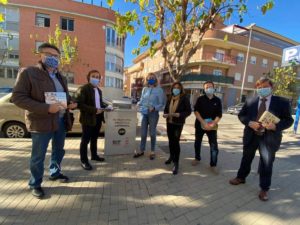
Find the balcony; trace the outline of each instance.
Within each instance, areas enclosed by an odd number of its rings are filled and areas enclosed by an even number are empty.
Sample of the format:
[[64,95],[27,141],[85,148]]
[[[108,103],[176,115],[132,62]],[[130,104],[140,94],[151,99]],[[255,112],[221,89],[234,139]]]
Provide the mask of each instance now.
[[204,82],[209,80],[219,84],[221,83],[224,84],[233,84],[234,82],[234,78],[232,77],[222,76],[218,76],[211,74],[204,74],[190,73],[181,77],[180,81],[183,82],[189,82],[200,81]]
[[220,53],[204,53],[202,58],[201,61],[204,62],[211,64],[215,64],[219,66],[235,66],[237,64],[237,60],[236,57],[235,57],[228,55]]

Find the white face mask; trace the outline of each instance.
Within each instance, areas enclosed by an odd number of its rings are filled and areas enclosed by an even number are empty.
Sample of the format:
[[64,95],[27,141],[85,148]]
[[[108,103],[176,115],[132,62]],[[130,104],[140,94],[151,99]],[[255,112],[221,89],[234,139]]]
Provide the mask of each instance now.
[[206,89],[205,88],[205,93],[208,95],[213,95],[215,91],[215,89],[211,87]]

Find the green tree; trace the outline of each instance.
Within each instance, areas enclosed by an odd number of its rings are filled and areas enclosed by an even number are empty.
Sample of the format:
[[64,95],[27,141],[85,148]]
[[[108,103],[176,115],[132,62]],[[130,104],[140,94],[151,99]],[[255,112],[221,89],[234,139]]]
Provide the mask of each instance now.
[[[14,49],[12,47],[7,45],[7,41],[9,42],[14,38],[12,34],[10,32],[6,31],[3,29],[3,25],[5,21],[5,15],[2,13],[0,13],[0,24],[1,22],[0,29],[0,33],[5,34],[0,37],[0,65],[1,65],[5,62],[8,57],[9,53]],[[6,0],[0,0],[0,6],[5,5],[7,5],[8,1]]]
[[287,66],[289,67],[279,67],[275,68],[272,72],[267,73],[266,76],[272,79],[275,85],[274,94],[287,97],[293,99],[297,97],[296,94],[296,72],[294,72],[294,70],[292,66]]
[[[77,37],[72,37],[67,34],[62,34],[62,32],[58,25],[56,25],[56,28],[53,34],[48,35],[48,40],[44,40],[58,47],[61,51],[60,66],[62,71],[65,72],[69,72],[73,64],[77,61],[78,57],[78,42]],[[38,38],[38,35],[32,36],[34,35],[30,35],[31,40],[32,39],[34,38]]]
[[[220,17],[224,20],[231,18],[234,15],[238,15],[242,22],[244,14],[247,12],[247,0],[156,0],[152,1],[146,0],[125,0],[126,4],[132,3],[137,5],[138,9],[126,12],[123,14],[116,13],[116,29],[119,34],[123,35],[129,32],[133,35],[140,26],[143,26],[146,32],[140,40],[137,48],[133,50],[133,53],[138,55],[143,47],[150,46],[149,50],[150,56],[153,56],[158,49],[160,50],[164,59],[169,72],[173,79],[177,79],[185,73],[189,61],[199,48],[204,35]],[[274,4],[273,0],[264,0],[264,4],[259,7],[264,15],[269,9],[273,8]],[[114,3],[114,0],[106,0],[111,7]],[[197,35],[196,39],[191,37]],[[226,40],[226,35],[223,40]]]

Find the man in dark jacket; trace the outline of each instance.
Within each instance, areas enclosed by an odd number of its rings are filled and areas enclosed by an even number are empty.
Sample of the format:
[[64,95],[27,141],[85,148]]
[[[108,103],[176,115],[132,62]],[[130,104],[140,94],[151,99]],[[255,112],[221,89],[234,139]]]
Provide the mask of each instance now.
[[90,142],[91,159],[99,162],[104,161],[104,158],[98,156],[97,151],[97,143],[99,132],[101,128],[102,123],[104,120],[104,108],[107,106],[103,103],[102,96],[102,92],[98,86],[100,82],[101,78],[100,72],[96,70],[91,70],[87,76],[88,83],[84,85],[79,88],[77,97],[80,110],[80,122],[82,125],[82,134],[80,148],[80,152],[81,166],[86,170],[92,170],[92,166],[90,164],[88,160],[87,151],[87,147]]
[[222,116],[222,105],[220,99],[214,95],[215,90],[214,87],[214,83],[211,81],[206,81],[204,84],[205,95],[201,96],[198,98],[194,108],[194,112],[196,117],[195,126],[195,145],[194,143],[195,151],[195,159],[192,163],[194,166],[198,164],[201,159],[200,152],[201,154],[201,145],[204,134],[206,134],[208,138],[210,147],[210,165],[213,170],[215,170],[217,163],[218,154],[219,150],[218,151],[217,132],[217,125],[220,120]]
[[[25,109],[25,117],[27,129],[31,132],[32,142],[32,151],[30,165],[31,177],[29,181],[29,185],[32,191],[32,194],[38,198],[44,197],[44,192],[41,187],[44,171],[44,162],[47,149],[50,140],[52,139],[52,150],[50,166],[50,180],[58,180],[62,182],[67,182],[69,178],[61,173],[61,163],[65,153],[64,146],[66,131],[64,116],[66,109],[74,109],[78,105],[69,101],[70,99],[68,92],[66,79],[58,72],[60,52],[57,47],[48,43],[44,43],[39,47],[40,61],[37,66],[24,68],[20,70],[13,91],[11,101],[19,107]],[[59,96],[64,96],[63,103],[59,102],[50,102],[54,99],[47,99],[46,96]]]
[[[293,123],[293,119],[291,115],[291,108],[288,100],[281,97],[272,95],[273,84],[270,79],[263,77],[256,82],[258,97],[255,97],[247,101],[244,105],[238,116],[240,121],[245,125],[243,141],[243,155],[237,177],[228,181],[233,185],[237,185],[245,183],[247,177],[251,170],[251,164],[257,149],[259,149],[260,157],[259,169],[260,179],[260,186],[261,190],[259,194],[259,199],[263,201],[268,201],[268,193],[271,183],[272,170],[276,152],[280,147],[282,136],[282,131],[290,127]],[[271,122],[265,124],[258,121],[266,110],[281,120],[277,123]]]

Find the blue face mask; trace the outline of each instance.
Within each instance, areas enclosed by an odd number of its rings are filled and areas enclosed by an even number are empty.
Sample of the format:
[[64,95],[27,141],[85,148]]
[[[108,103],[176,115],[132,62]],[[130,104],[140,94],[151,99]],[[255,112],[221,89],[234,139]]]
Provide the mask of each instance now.
[[100,79],[94,78],[90,78],[90,82],[93,86],[97,87],[100,81]]
[[176,96],[180,94],[181,90],[177,88],[173,88],[172,91],[173,95]]
[[266,87],[268,88],[259,88],[258,87],[257,92],[260,97],[265,97],[269,96],[272,92],[272,91],[271,87]]
[[149,79],[148,82],[149,85],[154,85],[156,81],[155,79]]
[[52,69],[57,69],[59,65],[59,59],[53,56],[46,56],[44,59],[44,64],[48,67]]
[[208,95],[213,95],[215,93],[215,89],[213,88],[207,88],[209,89],[205,89],[205,93]]

